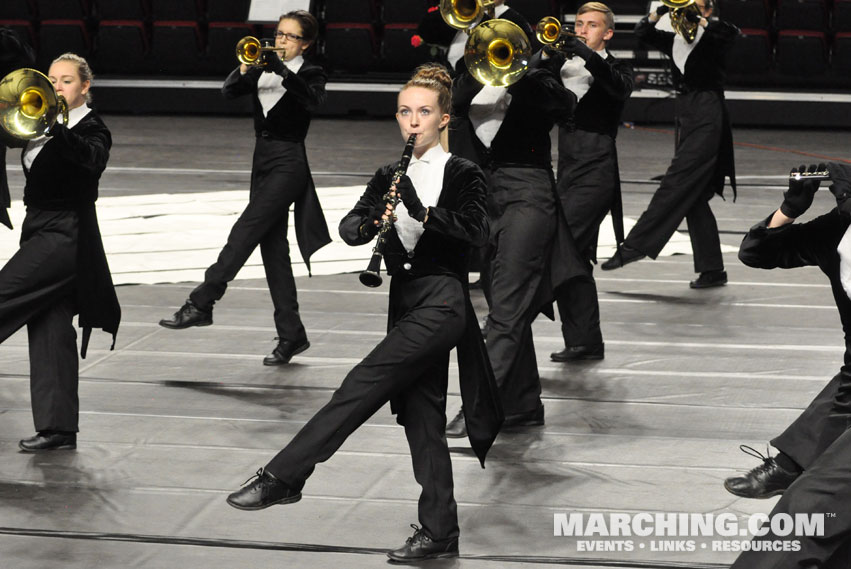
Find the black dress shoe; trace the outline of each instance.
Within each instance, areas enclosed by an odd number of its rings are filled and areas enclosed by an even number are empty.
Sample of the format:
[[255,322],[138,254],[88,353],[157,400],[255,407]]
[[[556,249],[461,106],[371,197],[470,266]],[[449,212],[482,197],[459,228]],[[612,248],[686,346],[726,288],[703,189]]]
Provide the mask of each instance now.
[[510,415],[506,415],[503,423],[502,428],[534,426],[544,425],[544,407],[541,403],[534,411]]
[[226,501],[232,507],[243,510],[260,510],[276,504],[288,504],[298,502],[302,496],[299,491],[294,490],[268,472],[261,468],[254,477],[245,483],[243,488],[229,495]]
[[446,431],[446,438],[462,438],[467,436],[467,431],[465,418],[463,408],[461,408],[453,419],[447,424]]
[[306,339],[300,342],[296,342],[288,340],[282,340],[277,346],[270,355],[264,358],[263,364],[269,366],[283,365],[288,363],[293,356],[303,352],[310,347],[310,343]]
[[213,324],[212,314],[212,310],[204,310],[198,307],[188,299],[183,306],[174,313],[172,319],[163,319],[159,321],[159,325],[171,329],[183,329],[195,326],[207,326]]
[[443,540],[433,540],[426,534],[424,530],[413,524],[411,526],[415,531],[412,537],[407,539],[405,545],[400,548],[386,553],[391,562],[404,563],[432,559],[457,557],[459,553],[457,537]]
[[550,356],[552,361],[559,362],[567,362],[581,360],[600,360],[604,359],[604,343],[589,345],[568,346],[564,350],[557,352],[553,352]]
[[613,256],[605,262],[601,264],[601,269],[606,271],[620,268],[627,264],[643,259],[646,255],[635,249],[626,245],[621,245]]
[[19,441],[19,447],[22,451],[29,452],[36,452],[54,450],[71,450],[76,449],[76,433],[72,432],[56,431],[42,431],[32,437]]
[[696,280],[690,281],[689,286],[693,289],[698,289],[722,286],[727,283],[727,272],[722,270],[720,271],[711,271],[700,273],[699,277]]
[[800,476],[801,472],[794,472],[786,470],[778,464],[774,457],[764,457],[757,451],[743,444],[740,448],[745,452],[762,459],[764,463],[749,471],[745,475],[727,478],[724,483],[725,489],[731,493],[740,497],[760,499],[768,498],[781,494]]

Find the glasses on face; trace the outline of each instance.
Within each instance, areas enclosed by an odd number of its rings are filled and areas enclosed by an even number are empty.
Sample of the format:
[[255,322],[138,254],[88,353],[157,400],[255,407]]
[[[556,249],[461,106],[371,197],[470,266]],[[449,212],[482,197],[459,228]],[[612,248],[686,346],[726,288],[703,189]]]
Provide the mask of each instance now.
[[285,38],[289,41],[295,41],[302,40],[303,36],[296,35],[294,34],[278,31],[274,34],[277,39],[281,39]]

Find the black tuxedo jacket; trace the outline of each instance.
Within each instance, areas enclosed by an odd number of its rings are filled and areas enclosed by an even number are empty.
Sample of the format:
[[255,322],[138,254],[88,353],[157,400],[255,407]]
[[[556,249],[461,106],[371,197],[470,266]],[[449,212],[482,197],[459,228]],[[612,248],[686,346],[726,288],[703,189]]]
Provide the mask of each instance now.
[[[456,278],[462,281],[466,306],[466,326],[464,335],[457,347],[461,393],[471,447],[483,465],[487,453],[498,433],[503,420],[502,408],[493,373],[474,310],[469,298],[467,266],[471,247],[484,244],[488,236],[488,224],[486,206],[486,186],[483,173],[476,165],[462,158],[451,156],[444,170],[443,188],[436,205],[429,208],[423,234],[415,247],[412,256],[408,254],[393,228],[389,229],[384,255],[388,272],[395,280],[412,280],[425,275],[445,275],[449,278]],[[345,242],[351,245],[367,244],[373,237],[365,237],[360,230],[361,225],[373,223],[370,214],[376,206],[384,202],[382,197],[389,188],[396,165],[387,165],[376,172],[357,204],[341,221],[338,231]],[[393,318],[403,315],[388,315],[388,329],[394,325]]]
[[25,170],[27,180],[24,192],[24,200],[28,207],[54,211],[76,211],[78,215],[77,266],[76,282],[79,324],[83,331],[81,353],[84,358],[92,328],[100,328],[113,335],[113,346],[120,320],[120,309],[104,250],[95,210],[100,176],[106,167],[111,145],[111,133],[97,114],[92,111],[71,129],[61,126],[52,128],[51,138],[40,151],[29,170]]
[[805,223],[795,223],[776,228],[767,228],[771,216],[749,229],[740,247],[739,259],[748,266],[766,269],[811,266],[818,266],[829,279],[833,295],[839,314],[845,337],[846,348],[845,355],[845,366],[851,366],[851,302],[841,284],[839,268],[840,262],[837,246],[851,223],[851,219],[840,214],[836,208],[824,215]]
[[258,136],[265,132],[271,137],[283,140],[302,142],[307,134],[311,119],[311,113],[324,103],[326,96],[325,85],[328,78],[323,68],[306,60],[297,73],[288,72],[282,80],[282,84],[286,89],[286,93],[269,112],[265,117],[257,93],[257,82],[263,72],[262,68],[252,67],[243,76],[237,67],[226,79],[221,92],[226,98],[231,99],[248,94],[252,95],[253,101],[255,130]]

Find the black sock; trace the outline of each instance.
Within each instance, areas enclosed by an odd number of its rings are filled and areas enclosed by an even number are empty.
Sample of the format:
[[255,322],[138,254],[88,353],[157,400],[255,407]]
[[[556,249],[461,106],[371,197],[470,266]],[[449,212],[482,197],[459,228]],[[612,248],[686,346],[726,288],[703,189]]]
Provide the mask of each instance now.
[[790,457],[782,451],[778,451],[775,457],[775,461],[780,467],[789,472],[795,472],[799,473],[804,470]]

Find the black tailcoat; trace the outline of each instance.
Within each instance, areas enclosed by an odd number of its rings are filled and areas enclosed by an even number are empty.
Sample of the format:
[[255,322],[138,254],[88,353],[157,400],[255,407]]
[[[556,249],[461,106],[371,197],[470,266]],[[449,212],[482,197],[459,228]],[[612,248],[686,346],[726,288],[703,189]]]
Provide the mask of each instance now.
[[[471,446],[482,463],[501,425],[503,416],[493,376],[469,298],[466,266],[471,245],[487,237],[484,178],[479,168],[462,158],[450,157],[444,171],[444,185],[437,204],[429,209],[422,236],[409,256],[392,228],[387,234],[385,260],[391,279],[387,336],[350,372],[328,402],[266,467],[268,471],[294,488],[301,488],[317,464],[330,458],[352,432],[389,401],[405,431],[411,452],[415,478],[422,488],[419,504],[419,521],[431,539],[447,539],[458,535],[457,513],[453,492],[452,470],[445,434],[449,352],[457,347],[461,389]],[[372,240],[360,228],[371,221],[370,214],[389,188],[395,167],[387,166],[377,171],[356,205],[340,222],[340,236],[351,245],[363,245]]]

